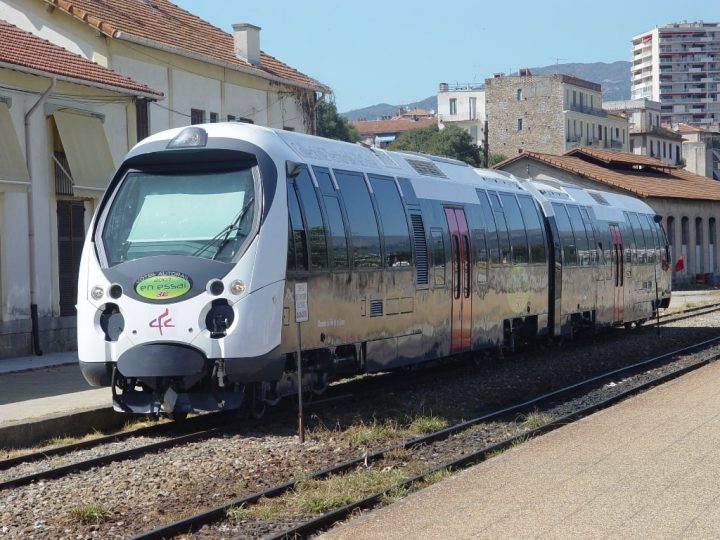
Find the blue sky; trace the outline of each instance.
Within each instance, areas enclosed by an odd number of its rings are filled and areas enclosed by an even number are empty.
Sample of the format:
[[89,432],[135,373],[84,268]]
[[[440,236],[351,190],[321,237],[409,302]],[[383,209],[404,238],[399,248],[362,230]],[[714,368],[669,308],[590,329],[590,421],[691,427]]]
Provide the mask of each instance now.
[[720,22],[720,0],[609,0],[594,2],[559,0],[449,0],[445,1],[367,0],[361,1],[293,0],[173,0],[180,6],[229,32],[233,23],[247,22],[261,27],[261,49],[331,87],[340,112],[385,102],[395,105],[423,99],[435,93],[440,82],[456,83],[481,82],[496,72],[510,72],[522,67],[544,66],[556,63],[630,60],[632,37],[658,25],[685,20],[691,21]]

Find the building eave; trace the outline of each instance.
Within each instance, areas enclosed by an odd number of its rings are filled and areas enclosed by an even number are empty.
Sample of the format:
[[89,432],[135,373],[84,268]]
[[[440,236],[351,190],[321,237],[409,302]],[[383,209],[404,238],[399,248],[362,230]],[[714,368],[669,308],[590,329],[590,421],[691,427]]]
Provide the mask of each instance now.
[[163,93],[158,94],[99,82],[91,80],[68,76],[25,66],[0,61],[0,68],[4,68],[45,78],[55,78],[59,81],[64,81],[89,87],[112,91],[134,97],[138,97],[154,101],[159,101],[165,98]]

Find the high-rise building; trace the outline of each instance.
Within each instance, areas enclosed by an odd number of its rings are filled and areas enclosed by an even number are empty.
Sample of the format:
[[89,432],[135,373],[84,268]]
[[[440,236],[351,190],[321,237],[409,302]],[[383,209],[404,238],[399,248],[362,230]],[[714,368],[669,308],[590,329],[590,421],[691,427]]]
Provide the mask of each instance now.
[[661,103],[662,122],[709,125],[720,123],[720,104],[718,97],[720,86],[720,23],[707,23],[700,21],[676,23],[660,26],[632,38],[632,63],[631,86],[633,99],[647,98]]

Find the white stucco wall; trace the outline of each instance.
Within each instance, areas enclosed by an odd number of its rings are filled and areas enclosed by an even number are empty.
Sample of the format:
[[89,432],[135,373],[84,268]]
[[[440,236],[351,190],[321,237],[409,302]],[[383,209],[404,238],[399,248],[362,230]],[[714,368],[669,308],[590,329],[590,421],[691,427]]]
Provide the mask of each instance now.
[[[73,110],[99,113],[104,116],[103,129],[109,144],[114,166],[119,164],[129,149],[128,126],[128,105],[130,97],[104,90],[100,90],[61,81],[42,107],[38,107],[30,119],[29,131],[30,151],[30,171],[32,179],[32,214],[34,227],[35,281],[39,316],[56,316],[59,312],[57,254],[57,221],[54,170],[50,157],[52,146],[49,119],[55,109]],[[3,321],[29,318],[30,294],[29,223],[27,187],[0,183],[0,190],[3,196],[0,211],[0,280]],[[41,93],[51,84],[48,78],[24,74],[13,70],[0,69],[0,78],[6,87],[17,87],[17,91],[0,89],[0,95],[10,99],[10,117],[22,151],[26,156],[25,131],[25,113],[36,103]],[[54,94],[78,96],[74,99],[58,97]],[[94,201],[89,204],[94,209]]]
[[267,93],[253,88],[243,87],[235,84],[225,83],[224,102],[225,119],[228,115],[232,115],[238,118],[248,118],[260,125],[267,125],[268,121],[267,98]]

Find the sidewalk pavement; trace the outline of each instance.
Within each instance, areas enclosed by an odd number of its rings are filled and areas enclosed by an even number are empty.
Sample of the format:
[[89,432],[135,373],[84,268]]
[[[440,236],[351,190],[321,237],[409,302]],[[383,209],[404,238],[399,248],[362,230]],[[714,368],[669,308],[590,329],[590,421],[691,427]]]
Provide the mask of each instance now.
[[110,407],[112,403],[110,388],[93,389],[85,380],[80,371],[76,352],[64,352],[62,353],[50,353],[40,356],[0,359],[0,426],[16,423],[22,421],[34,420],[87,410]]
[[329,540],[356,539],[408,539],[591,538],[717,538],[720,530],[720,399],[720,362],[716,362],[689,374],[512,449],[393,504],[355,519],[320,536]]

